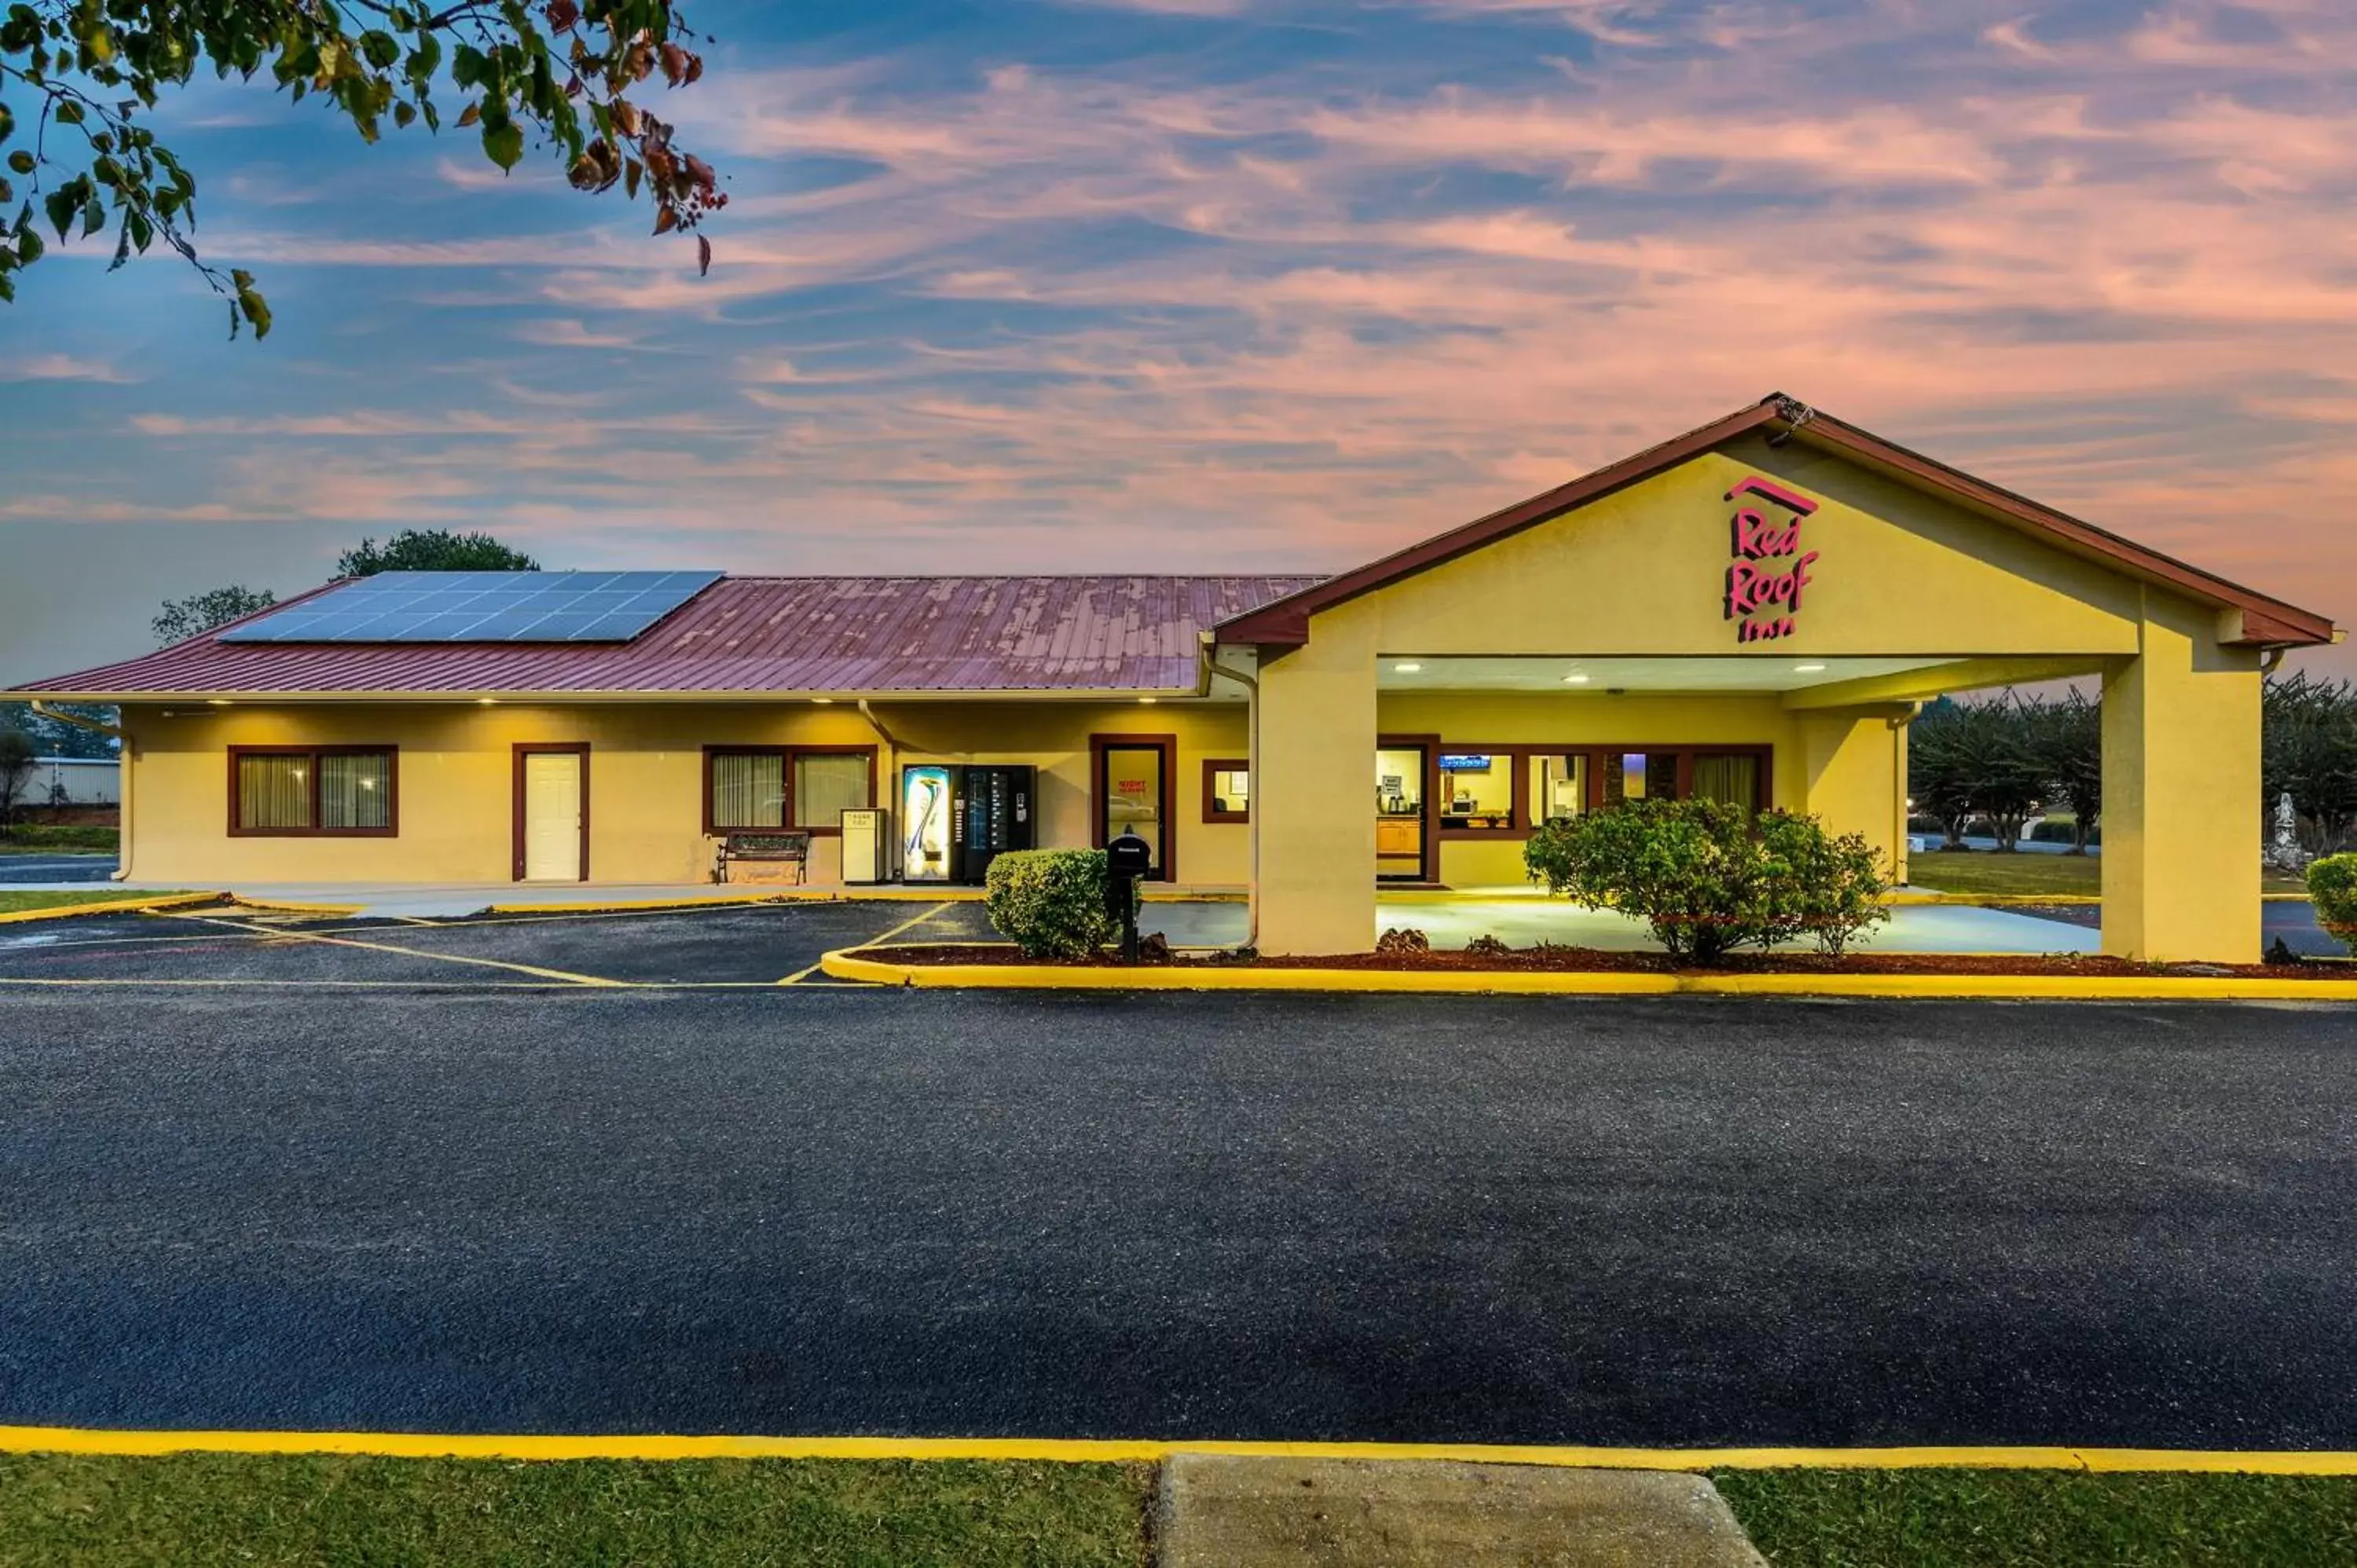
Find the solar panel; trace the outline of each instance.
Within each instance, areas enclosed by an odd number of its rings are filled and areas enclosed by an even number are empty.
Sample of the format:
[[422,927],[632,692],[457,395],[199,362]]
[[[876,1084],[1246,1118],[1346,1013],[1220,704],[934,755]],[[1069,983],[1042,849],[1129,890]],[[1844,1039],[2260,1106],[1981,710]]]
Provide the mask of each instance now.
[[617,642],[631,640],[722,577],[718,572],[394,572],[365,578],[217,634],[223,642],[402,643],[439,642]]

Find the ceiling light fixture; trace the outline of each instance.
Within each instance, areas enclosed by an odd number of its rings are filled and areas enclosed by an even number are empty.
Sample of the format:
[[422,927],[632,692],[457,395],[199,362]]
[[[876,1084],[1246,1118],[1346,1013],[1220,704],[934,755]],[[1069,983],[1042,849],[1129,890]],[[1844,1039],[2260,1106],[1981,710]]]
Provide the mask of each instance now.
[[1158,701],[1155,696],[1144,695],[1136,699],[1141,705],[1154,705]]
[[1394,669],[1396,673],[1410,674],[1418,672],[1424,668],[1419,662],[1404,661],[1394,663]]
[[815,705],[831,705],[835,700],[829,696],[816,696],[812,699]]
[[209,704],[215,707],[224,707],[231,705],[229,699],[208,699]]
[[1827,668],[1825,664],[1819,662],[1798,663],[1793,667],[1796,673],[1810,673],[1822,672]]
[[477,699],[479,705],[489,706],[496,704],[496,698],[486,696]]
[[1574,684],[1584,684],[1588,682],[1591,678],[1587,673],[1576,672],[1564,675],[1563,679],[1564,683]]

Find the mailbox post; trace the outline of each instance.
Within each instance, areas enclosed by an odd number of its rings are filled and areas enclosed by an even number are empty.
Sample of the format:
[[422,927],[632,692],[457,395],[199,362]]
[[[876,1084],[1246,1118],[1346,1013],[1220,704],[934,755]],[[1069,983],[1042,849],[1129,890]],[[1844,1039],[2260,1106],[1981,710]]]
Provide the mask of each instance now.
[[1112,906],[1111,913],[1120,921],[1122,932],[1122,962],[1134,965],[1139,961],[1135,886],[1138,879],[1151,871],[1153,852],[1148,841],[1126,827],[1106,844],[1107,895]]

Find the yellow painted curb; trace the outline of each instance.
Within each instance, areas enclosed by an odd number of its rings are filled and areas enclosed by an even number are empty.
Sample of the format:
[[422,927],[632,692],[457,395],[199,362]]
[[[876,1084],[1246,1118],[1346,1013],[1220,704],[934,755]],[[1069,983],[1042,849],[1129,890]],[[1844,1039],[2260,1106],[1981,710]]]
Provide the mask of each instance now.
[[1334,992],[1377,993],[1577,995],[1765,995],[1878,998],[1956,998],[2013,1000],[2357,1002],[2357,981],[2294,981],[2220,977],[1924,974],[1708,973],[1377,971],[1242,966],[1232,968],[1140,966],[1136,968],[973,964],[905,965],[862,954],[875,950],[848,948],[825,954],[820,967],[835,979],[927,989],[1013,989]]
[[[987,895],[984,888],[964,886],[884,885],[848,886],[801,886],[787,885],[756,890],[749,886],[744,894],[692,897],[554,903],[502,903],[487,906],[486,913],[549,915],[692,908],[706,906],[729,907],[751,904],[815,902],[837,903],[893,902],[959,903],[982,901]],[[1155,890],[1142,895],[1146,903],[1246,902],[1249,894],[1229,890],[1206,891]]]
[[334,918],[351,918],[359,916],[365,906],[251,898],[233,894],[228,896],[233,904],[242,908],[267,912],[315,915]]
[[136,895],[113,899],[0,913],[0,924],[28,923],[102,913],[130,913],[220,901],[225,895],[208,892],[171,893],[144,897]]
[[553,1461],[602,1459],[668,1461],[748,1458],[872,1460],[982,1460],[1064,1463],[1153,1463],[1181,1454],[1281,1458],[1450,1461],[1567,1467],[1693,1471],[1780,1468],[1906,1469],[1914,1468],[2063,1469],[2094,1473],[2237,1473],[2300,1476],[2357,1476],[2357,1453],[2327,1451],[2229,1451],[2018,1446],[1636,1448],[1426,1443],[1283,1442],[806,1436],[452,1434],[350,1432],[155,1431],[0,1426],[0,1452],[150,1455],[178,1453],[320,1454]]

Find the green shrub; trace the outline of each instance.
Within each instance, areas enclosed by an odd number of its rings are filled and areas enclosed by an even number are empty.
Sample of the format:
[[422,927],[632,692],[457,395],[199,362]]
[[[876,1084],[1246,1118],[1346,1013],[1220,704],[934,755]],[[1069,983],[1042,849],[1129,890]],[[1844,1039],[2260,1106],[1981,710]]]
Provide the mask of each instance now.
[[1591,908],[1615,908],[1643,920],[1674,961],[1708,963],[1738,946],[1766,947],[1811,934],[1826,952],[1839,954],[1853,939],[1889,917],[1880,898],[1887,886],[1880,856],[1860,834],[1831,836],[1814,817],[1775,811],[1754,814],[1731,804],[1699,799],[1637,800],[1543,825],[1525,844],[1525,864],[1533,878]]
[[1119,925],[1109,905],[1106,857],[1103,850],[1044,850],[1003,853],[992,860],[985,879],[986,908],[993,926],[1030,957],[1062,959],[1091,957],[1119,936]]
[[2357,951],[2357,853],[2331,855],[2313,862],[2307,871],[2307,885],[2319,925]]

